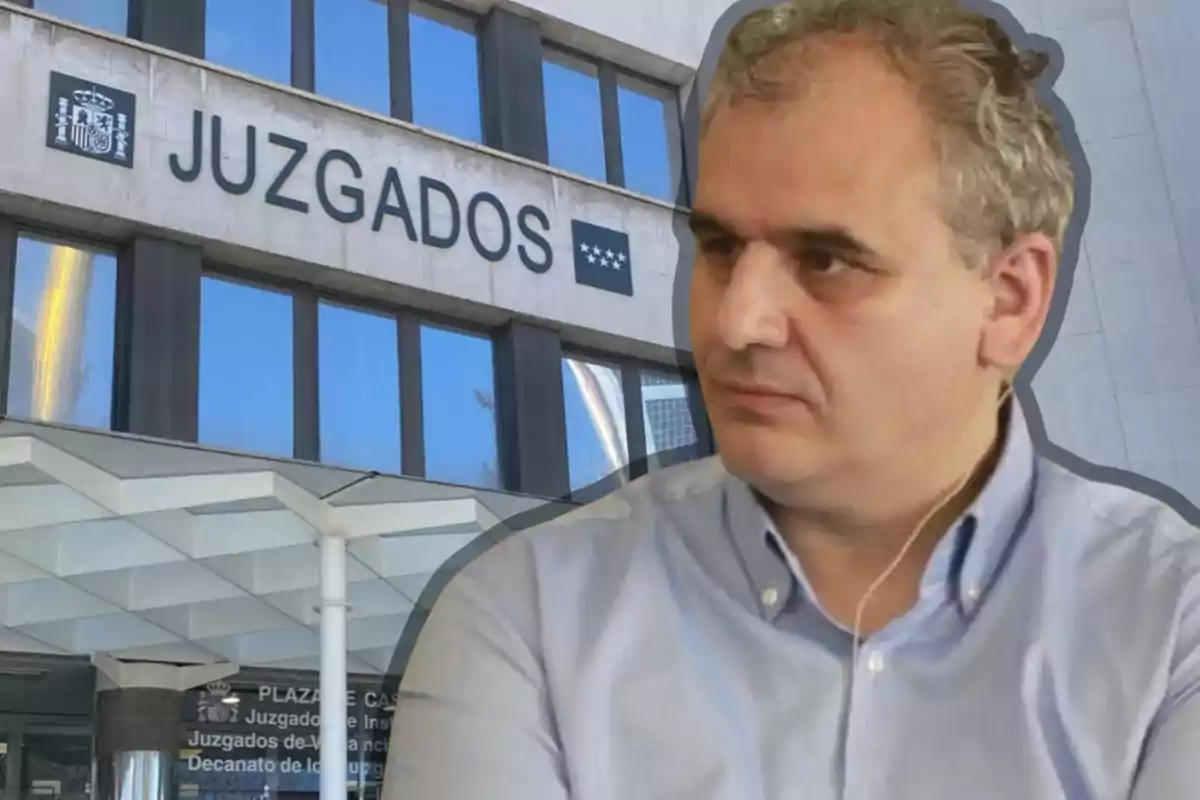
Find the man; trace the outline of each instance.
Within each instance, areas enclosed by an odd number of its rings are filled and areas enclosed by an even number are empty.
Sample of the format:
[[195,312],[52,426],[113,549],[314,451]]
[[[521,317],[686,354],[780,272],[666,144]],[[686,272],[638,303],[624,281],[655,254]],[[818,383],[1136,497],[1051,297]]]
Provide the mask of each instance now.
[[657,473],[593,505],[495,546],[452,579],[427,621],[403,679],[384,793],[395,800],[855,800],[1195,798],[1200,777],[1200,538],[1167,506],[1127,489],[1090,482],[1034,455],[1022,408],[1006,388],[1044,328],[1074,195],[1072,172],[1055,124],[1031,84],[1045,60],[1018,53],[996,24],[947,0],[795,0],[745,17],[731,35],[704,105],[693,228],[697,245],[690,292],[691,340],[721,457]]

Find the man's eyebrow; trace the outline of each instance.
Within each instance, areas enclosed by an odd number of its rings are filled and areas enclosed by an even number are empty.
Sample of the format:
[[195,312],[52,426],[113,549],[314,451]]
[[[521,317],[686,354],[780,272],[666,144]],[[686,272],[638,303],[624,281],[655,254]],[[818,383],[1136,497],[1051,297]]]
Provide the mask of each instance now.
[[694,234],[709,233],[734,234],[733,226],[714,215],[703,211],[692,210],[688,216],[688,226]]
[[[817,249],[865,260],[874,260],[882,258],[879,253],[843,226],[835,225],[782,228],[768,235],[767,239],[786,243],[790,246]],[[741,238],[734,225],[708,212],[694,210],[689,213],[688,224],[694,234],[723,234]]]
[[802,247],[807,247],[866,260],[875,260],[881,258],[879,253],[844,227],[838,226],[826,226],[814,228],[800,228],[781,231],[780,237]]

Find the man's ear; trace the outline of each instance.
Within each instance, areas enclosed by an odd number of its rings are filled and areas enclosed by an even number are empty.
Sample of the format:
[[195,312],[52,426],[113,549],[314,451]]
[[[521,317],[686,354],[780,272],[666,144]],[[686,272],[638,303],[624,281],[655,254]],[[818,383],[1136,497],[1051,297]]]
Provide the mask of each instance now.
[[1007,375],[1015,374],[1029,354],[1043,331],[1056,283],[1058,256],[1054,244],[1045,234],[1033,233],[1020,235],[1014,242],[988,261],[985,275],[991,297],[990,310],[985,320],[980,341],[979,357],[981,365],[994,368]]

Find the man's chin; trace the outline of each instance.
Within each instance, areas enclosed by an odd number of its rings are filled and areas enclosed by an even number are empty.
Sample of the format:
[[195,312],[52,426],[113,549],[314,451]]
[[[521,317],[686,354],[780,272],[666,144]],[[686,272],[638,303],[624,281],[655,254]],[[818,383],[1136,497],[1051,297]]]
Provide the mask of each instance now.
[[750,485],[764,489],[775,486],[783,487],[805,482],[822,472],[823,448],[809,436],[801,437],[787,432],[760,429],[727,431],[719,439],[719,454],[726,471]]

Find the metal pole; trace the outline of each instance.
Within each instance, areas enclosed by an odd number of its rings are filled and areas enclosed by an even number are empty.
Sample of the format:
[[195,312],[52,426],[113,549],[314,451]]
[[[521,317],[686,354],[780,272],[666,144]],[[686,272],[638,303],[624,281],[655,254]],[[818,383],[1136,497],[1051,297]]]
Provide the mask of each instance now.
[[347,800],[347,651],[346,628],[346,543],[344,539],[325,535],[320,538],[321,567],[320,572],[321,606],[320,615],[320,800]]

